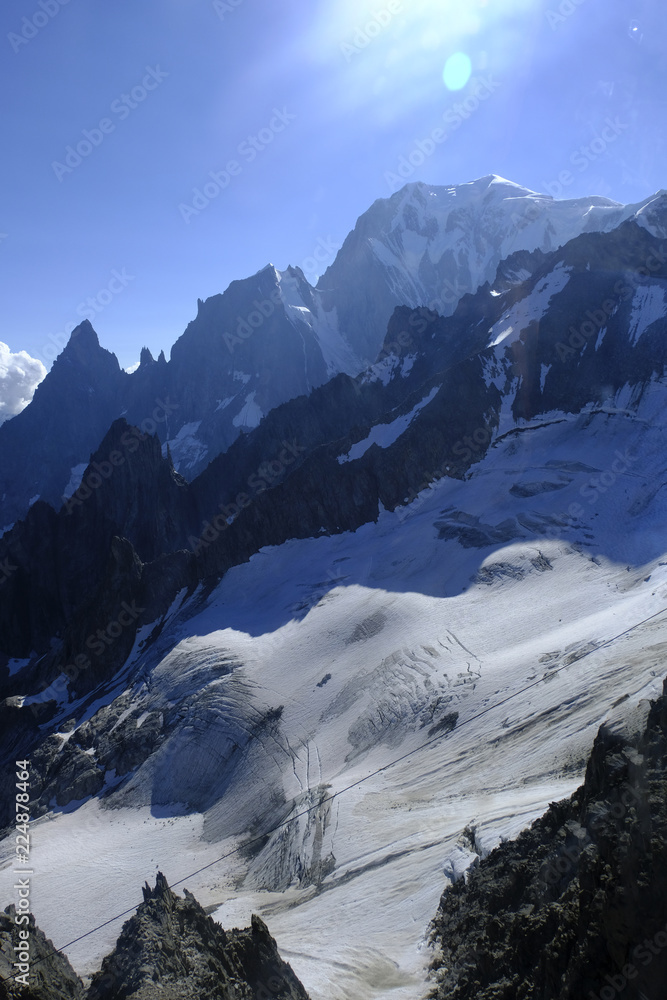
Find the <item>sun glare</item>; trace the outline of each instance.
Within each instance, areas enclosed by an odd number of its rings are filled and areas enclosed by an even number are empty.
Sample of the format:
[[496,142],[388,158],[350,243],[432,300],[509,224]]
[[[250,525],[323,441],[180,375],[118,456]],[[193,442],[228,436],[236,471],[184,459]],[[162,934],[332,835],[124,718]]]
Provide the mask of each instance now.
[[445,64],[443,72],[443,79],[446,86],[449,90],[456,91],[462,89],[469,81],[472,71],[472,64],[468,55],[462,52],[456,52],[448,58]]

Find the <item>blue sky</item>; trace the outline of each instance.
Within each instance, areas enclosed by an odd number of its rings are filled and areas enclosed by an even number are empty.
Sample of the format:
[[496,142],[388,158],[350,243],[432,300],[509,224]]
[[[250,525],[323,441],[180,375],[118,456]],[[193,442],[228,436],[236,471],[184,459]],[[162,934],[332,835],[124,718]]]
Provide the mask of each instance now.
[[[196,300],[223,291],[232,280],[253,274],[270,261],[280,268],[297,263],[314,279],[311,256],[319,246],[326,265],[362,211],[397,188],[390,177],[445,119],[459,123],[406,179],[439,184],[460,183],[491,172],[557,195],[559,173],[568,169],[572,177],[561,195],[603,194],[624,202],[639,200],[667,184],[665,29],[667,17],[661,0],[373,0],[117,0],[9,0],[0,13],[2,133],[0,236],[0,341],[49,363],[50,347],[86,315],[124,367],[136,362],[142,345],[167,351],[196,313]],[[442,75],[449,59],[458,52],[469,57],[471,77],[458,91],[448,90]],[[608,138],[601,153],[576,153],[604,133]],[[477,93],[485,96],[466,117],[455,108]]]

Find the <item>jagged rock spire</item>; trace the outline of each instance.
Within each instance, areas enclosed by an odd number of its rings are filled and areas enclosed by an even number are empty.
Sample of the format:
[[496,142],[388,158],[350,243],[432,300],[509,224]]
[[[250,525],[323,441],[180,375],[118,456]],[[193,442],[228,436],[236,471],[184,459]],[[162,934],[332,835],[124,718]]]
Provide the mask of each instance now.
[[154,888],[147,882],[143,889],[144,901],[123,927],[114,951],[104,959],[101,969],[93,978],[86,1000],[115,1000],[119,997],[144,999],[154,995],[177,996],[186,1000],[217,1000],[222,997],[234,1000],[265,997],[267,983],[275,1000],[308,1000],[306,992],[290,967],[280,957],[276,944],[262,920],[253,914],[251,929],[226,931],[208,915],[189,890],[183,899],[171,890],[163,873],[158,871]]

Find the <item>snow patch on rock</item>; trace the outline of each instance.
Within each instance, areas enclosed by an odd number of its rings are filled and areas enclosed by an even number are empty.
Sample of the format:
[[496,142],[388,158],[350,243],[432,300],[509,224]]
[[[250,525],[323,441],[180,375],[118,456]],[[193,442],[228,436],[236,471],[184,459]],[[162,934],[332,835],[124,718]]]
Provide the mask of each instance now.
[[389,423],[375,425],[367,437],[361,441],[354,444],[346,454],[338,456],[339,464],[361,458],[372,445],[377,445],[382,448],[386,448],[393,444],[406,430],[415,416],[426,406],[427,406],[439,391],[439,387],[434,387],[427,396],[417,403],[409,413],[401,415]]

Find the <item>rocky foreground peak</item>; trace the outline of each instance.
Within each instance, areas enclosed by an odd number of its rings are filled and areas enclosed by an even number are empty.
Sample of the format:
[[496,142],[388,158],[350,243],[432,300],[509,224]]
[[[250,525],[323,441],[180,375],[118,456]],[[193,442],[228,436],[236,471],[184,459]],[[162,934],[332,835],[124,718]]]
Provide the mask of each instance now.
[[35,924],[33,916],[29,915],[30,964],[29,987],[25,987],[13,976],[22,974],[22,970],[17,971],[14,964],[18,959],[15,950],[20,944],[15,908],[13,904],[0,913],[0,1000],[68,1000],[83,1000],[85,991],[81,981],[65,956],[56,950],[52,943]]
[[250,929],[226,931],[208,916],[192,894],[186,890],[185,898],[175,895],[163,874],[158,872],[154,888],[147,884],[143,888],[144,901],[123,927],[114,951],[104,959],[101,970],[94,976],[86,1000],[113,1000],[132,997],[141,1000],[157,997],[239,1000],[261,1000],[271,997],[281,1000],[307,1000],[307,994],[290,967],[280,958],[276,944],[262,920],[253,914]]
[[643,1000],[664,997],[667,975],[667,680],[662,695],[652,706],[642,733],[630,719],[624,727],[601,726],[589,760],[584,783],[570,799],[552,804],[547,812],[515,840],[501,845],[443,894],[430,939],[435,947],[433,1000]]
[[0,999],[45,1000],[208,1000],[308,1000],[308,995],[289,965],[281,959],[275,942],[261,918],[253,914],[250,928],[226,931],[210,917],[187,889],[183,898],[172,891],[164,875],[158,872],[154,888],[147,883],[143,889],[144,901],[123,927],[113,952],[104,959],[100,971],[95,974],[87,992],[67,961],[33,924],[32,986],[27,991],[10,980],[15,929],[11,907],[0,916],[0,973],[4,982],[0,982]]

